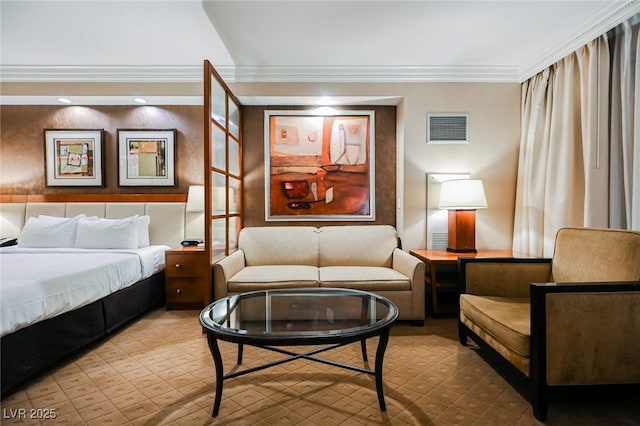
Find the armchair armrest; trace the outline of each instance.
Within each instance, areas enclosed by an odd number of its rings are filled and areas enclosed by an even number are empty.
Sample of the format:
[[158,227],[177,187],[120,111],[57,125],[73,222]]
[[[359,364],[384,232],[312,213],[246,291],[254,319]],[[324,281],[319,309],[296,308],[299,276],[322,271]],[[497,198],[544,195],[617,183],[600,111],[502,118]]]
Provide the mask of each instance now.
[[458,262],[459,290],[460,295],[466,293],[484,296],[515,297],[529,297],[529,285],[533,282],[541,282],[548,281],[551,275],[551,259],[545,258],[473,258],[461,257]]
[[546,407],[547,397],[545,390],[549,385],[628,384],[640,384],[640,336],[640,316],[636,314],[640,301],[640,282],[628,282],[586,283],[532,283],[530,287],[531,315],[531,373],[534,407]]
[[214,296],[215,300],[219,299],[228,295],[227,284],[228,279],[245,267],[245,258],[244,253],[240,248],[234,252],[213,264]]

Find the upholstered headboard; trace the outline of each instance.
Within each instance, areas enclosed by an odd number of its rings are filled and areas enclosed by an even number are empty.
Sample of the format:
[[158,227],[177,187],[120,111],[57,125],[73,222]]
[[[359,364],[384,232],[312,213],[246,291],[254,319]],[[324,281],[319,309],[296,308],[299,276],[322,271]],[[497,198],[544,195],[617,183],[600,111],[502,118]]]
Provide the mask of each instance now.
[[40,215],[63,217],[72,217],[82,213],[88,216],[96,216],[102,218],[117,219],[137,215],[149,215],[151,220],[149,230],[151,244],[163,244],[173,247],[179,246],[181,241],[187,238],[203,238],[204,230],[204,221],[203,212],[186,212],[186,202],[57,202],[27,202],[0,202],[0,237],[18,237],[22,228],[28,219]]

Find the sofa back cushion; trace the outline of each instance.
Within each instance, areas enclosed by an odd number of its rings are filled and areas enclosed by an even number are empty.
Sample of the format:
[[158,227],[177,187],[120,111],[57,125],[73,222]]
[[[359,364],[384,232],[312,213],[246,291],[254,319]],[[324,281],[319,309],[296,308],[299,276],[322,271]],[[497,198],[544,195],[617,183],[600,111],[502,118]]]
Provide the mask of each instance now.
[[316,227],[298,226],[289,226],[283,227],[276,226],[272,227],[247,227],[240,230],[238,245],[245,255],[246,266],[273,265],[301,265],[318,266],[318,231]]
[[397,247],[397,233],[393,227],[386,225],[358,225],[354,226],[328,226],[319,228],[319,266],[370,266],[391,267],[393,250]]
[[554,282],[602,282],[625,281],[640,281],[640,232],[623,230],[592,228],[563,228],[557,232],[553,261],[552,274]]

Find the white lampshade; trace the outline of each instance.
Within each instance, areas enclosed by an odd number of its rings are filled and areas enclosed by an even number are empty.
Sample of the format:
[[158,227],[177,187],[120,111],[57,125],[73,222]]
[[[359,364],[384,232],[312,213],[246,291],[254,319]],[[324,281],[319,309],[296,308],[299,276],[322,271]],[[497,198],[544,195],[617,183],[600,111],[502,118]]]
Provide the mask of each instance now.
[[439,208],[450,210],[470,210],[482,208],[487,208],[487,203],[482,180],[472,179],[462,179],[458,180],[451,180],[442,182],[440,192]]
[[200,185],[192,185],[189,186],[187,202],[186,207],[187,212],[204,212],[204,186]]

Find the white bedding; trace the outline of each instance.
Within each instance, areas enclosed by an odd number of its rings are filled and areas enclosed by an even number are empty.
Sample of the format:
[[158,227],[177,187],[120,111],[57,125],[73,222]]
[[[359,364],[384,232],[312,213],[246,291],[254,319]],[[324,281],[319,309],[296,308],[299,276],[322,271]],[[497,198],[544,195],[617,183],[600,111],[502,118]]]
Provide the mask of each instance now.
[[147,247],[134,249],[87,249],[65,248],[22,248],[17,246],[0,249],[0,337],[38,322],[86,305],[120,289],[127,287],[164,269],[164,252],[170,247],[156,245]]

